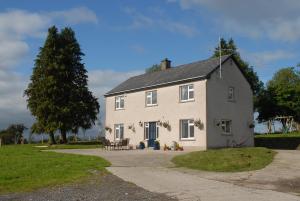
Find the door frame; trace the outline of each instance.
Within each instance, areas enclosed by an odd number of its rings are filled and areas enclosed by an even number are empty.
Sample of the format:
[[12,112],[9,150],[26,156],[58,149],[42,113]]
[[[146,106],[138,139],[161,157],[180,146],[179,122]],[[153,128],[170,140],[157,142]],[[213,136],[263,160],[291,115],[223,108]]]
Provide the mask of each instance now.
[[[148,124],[148,125],[149,126],[145,127],[145,131],[143,132],[146,132],[146,128],[148,128],[148,147],[154,147],[155,142],[157,138],[157,121],[151,121],[147,122],[144,122]],[[146,136],[146,133],[143,134]]]

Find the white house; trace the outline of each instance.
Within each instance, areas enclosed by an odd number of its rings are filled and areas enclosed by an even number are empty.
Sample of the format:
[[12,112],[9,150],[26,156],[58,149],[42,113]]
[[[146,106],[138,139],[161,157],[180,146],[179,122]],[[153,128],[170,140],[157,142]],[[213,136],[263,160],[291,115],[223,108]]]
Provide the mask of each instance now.
[[138,145],[142,140],[149,147],[153,146],[155,140],[159,141],[162,147],[165,143],[168,147],[175,141],[181,146],[185,147],[196,146],[203,149],[222,147],[241,146],[253,146],[254,142],[253,137],[253,96],[251,87],[249,83],[232,55],[228,55],[221,58],[221,73],[219,58],[213,58],[206,60],[183,65],[176,67],[171,67],[171,62],[166,59],[161,62],[161,71],[151,73],[147,73],[130,78],[105,94],[106,106],[106,137],[111,141],[119,140],[125,138],[129,138],[132,146]]

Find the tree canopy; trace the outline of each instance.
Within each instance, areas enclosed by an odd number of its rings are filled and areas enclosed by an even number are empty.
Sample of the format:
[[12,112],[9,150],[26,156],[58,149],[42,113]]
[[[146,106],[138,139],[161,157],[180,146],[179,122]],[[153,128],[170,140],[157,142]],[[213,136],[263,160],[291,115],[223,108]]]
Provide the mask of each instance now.
[[161,66],[159,64],[155,64],[150,67],[145,69],[145,73],[150,73],[158,71],[161,71]]
[[22,139],[24,139],[23,134],[23,133],[27,128],[23,125],[25,124],[11,124],[7,129],[0,131],[0,137],[6,145],[7,144],[17,144],[21,143]]
[[86,129],[91,127],[96,121],[100,106],[97,100],[88,89],[87,77],[87,72],[82,61],[83,54],[79,44],[76,39],[74,31],[70,28],[65,28],[59,33],[56,27],[54,26],[49,28],[47,37],[44,46],[41,47],[36,59],[31,80],[25,92],[27,99],[28,108],[36,119],[36,121],[31,130],[38,133],[44,132],[50,134],[51,141],[55,144],[54,133],[60,131],[63,142],[67,142],[66,133],[72,131],[81,127]]
[[[266,87],[263,92],[259,94],[258,99],[258,110],[259,114],[258,119],[261,122],[267,121],[273,119],[280,117],[292,117],[296,122],[300,123],[300,72],[293,67],[287,67],[289,68],[284,68],[275,73],[272,79],[267,83]],[[282,124],[283,130],[287,129],[287,123],[288,118],[280,118],[279,120]]]

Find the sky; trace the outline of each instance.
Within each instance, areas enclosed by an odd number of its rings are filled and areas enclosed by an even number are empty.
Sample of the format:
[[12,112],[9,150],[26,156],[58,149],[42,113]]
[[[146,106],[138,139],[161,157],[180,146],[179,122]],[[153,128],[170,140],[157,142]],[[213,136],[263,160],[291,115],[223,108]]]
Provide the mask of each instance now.
[[26,106],[26,98],[23,93],[28,84],[36,56],[46,37],[48,28],[54,24],[60,29],[67,26],[73,29],[85,55],[83,59],[89,75],[89,87],[99,99],[101,107],[101,116],[103,120],[104,110],[104,103],[103,94],[127,78],[144,72],[145,68],[159,63],[163,58],[169,58],[174,66],[208,58],[211,56],[220,36],[226,39],[233,38],[237,45],[242,58],[252,66],[263,82],[267,82],[279,68],[297,65],[300,61],[300,12],[300,0],[273,0],[271,4],[269,0],[152,0],[116,0],[112,1],[80,0],[43,1],[37,0],[28,0],[24,1],[12,0],[8,1],[0,0],[0,130],[5,128],[12,123],[23,123],[29,128],[34,120]]

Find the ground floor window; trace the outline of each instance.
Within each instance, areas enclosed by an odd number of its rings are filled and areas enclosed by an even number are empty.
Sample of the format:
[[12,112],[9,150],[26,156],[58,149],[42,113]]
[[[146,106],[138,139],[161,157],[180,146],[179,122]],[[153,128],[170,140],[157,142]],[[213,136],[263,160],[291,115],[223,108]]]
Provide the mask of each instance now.
[[124,125],[122,124],[115,124],[115,139],[118,140],[123,139],[124,135]]
[[194,137],[194,120],[192,119],[188,119],[184,120],[180,120],[180,135],[181,139],[193,139]]
[[230,120],[221,120],[221,125],[222,133],[225,134],[231,134],[232,126],[232,121]]

